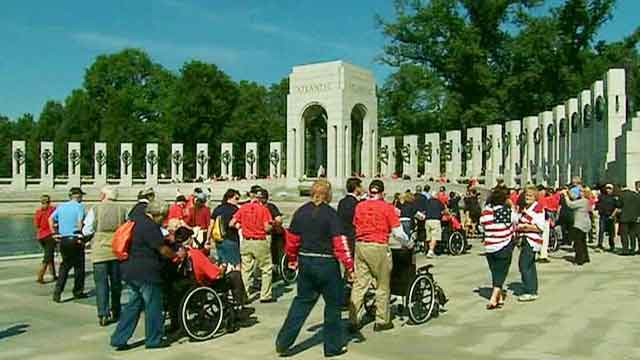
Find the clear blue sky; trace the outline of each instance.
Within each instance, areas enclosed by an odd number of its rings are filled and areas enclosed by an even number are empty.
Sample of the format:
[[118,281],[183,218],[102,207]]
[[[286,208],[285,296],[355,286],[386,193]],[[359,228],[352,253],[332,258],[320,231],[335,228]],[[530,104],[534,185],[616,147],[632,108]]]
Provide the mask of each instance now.
[[[305,63],[342,59],[373,70],[380,84],[391,70],[375,62],[382,50],[384,39],[374,21],[375,13],[390,19],[393,15],[392,0],[322,0],[257,0],[249,1],[215,0],[113,0],[99,1],[73,0],[43,1],[3,0],[0,16],[0,114],[15,118],[26,111],[38,115],[45,101],[51,99],[62,101],[75,88],[81,86],[84,71],[99,54],[117,51],[125,47],[139,47],[145,49],[155,61],[172,70],[177,70],[186,61],[193,58],[214,63],[236,80],[246,79],[268,84],[288,75],[292,66]],[[599,37],[608,40],[618,40],[631,32],[639,24],[640,0],[619,0],[613,19],[603,29]]]

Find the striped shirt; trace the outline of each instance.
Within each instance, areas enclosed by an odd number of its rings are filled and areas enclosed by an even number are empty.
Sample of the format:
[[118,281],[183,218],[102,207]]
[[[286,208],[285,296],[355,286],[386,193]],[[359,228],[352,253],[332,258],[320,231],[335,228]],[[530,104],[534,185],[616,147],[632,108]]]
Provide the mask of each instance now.
[[509,244],[515,232],[515,226],[514,226],[516,219],[515,214],[509,206],[498,205],[496,206],[487,205],[480,215],[480,225],[482,226],[485,235],[483,243],[485,247],[485,252],[490,253],[497,252]]
[[545,221],[544,207],[535,202],[522,212],[519,217],[518,224],[520,225],[524,224],[531,225],[535,225],[538,229],[538,231],[518,231],[519,235],[524,236],[534,251],[540,251],[543,242],[542,231],[545,226]]

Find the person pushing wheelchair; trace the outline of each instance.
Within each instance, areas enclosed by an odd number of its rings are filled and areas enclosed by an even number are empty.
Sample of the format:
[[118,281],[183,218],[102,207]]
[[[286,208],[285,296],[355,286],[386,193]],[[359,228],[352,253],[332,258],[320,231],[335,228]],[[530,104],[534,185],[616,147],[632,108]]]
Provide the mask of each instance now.
[[399,239],[403,247],[411,247],[410,239],[403,231],[398,214],[393,206],[384,200],[384,183],[377,179],[370,182],[368,199],[358,204],[356,208],[353,222],[356,230],[355,265],[354,282],[352,292],[349,316],[352,328],[356,330],[360,328],[358,313],[363,304],[365,295],[372,281],[376,283],[376,316],[374,331],[383,331],[393,328],[390,312],[390,281],[392,266],[392,258],[389,246],[389,238],[390,234]]

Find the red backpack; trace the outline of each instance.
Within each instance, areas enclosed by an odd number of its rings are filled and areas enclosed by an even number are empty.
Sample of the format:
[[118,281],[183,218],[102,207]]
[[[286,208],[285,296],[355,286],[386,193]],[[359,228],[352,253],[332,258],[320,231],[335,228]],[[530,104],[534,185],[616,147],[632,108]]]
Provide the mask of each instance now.
[[128,253],[131,243],[133,235],[133,229],[136,222],[129,220],[124,223],[118,227],[114,233],[112,240],[112,249],[118,260],[123,261],[128,259]]

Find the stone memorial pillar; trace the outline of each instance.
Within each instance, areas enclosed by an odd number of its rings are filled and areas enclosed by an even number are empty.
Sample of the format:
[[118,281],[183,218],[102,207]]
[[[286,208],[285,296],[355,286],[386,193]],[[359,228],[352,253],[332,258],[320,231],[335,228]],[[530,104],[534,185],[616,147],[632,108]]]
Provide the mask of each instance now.
[[283,152],[283,147],[281,142],[270,142],[269,164],[270,163],[269,170],[270,168],[269,175],[270,177],[275,179],[280,177],[282,172]]
[[461,130],[455,130],[451,131],[446,131],[446,142],[445,147],[450,146],[450,152],[447,148],[448,153],[450,153],[449,161],[447,161],[446,166],[446,176],[452,183],[457,181],[461,177],[462,167],[462,155]]
[[579,147],[579,141],[578,134],[580,126],[580,117],[577,98],[572,98],[567,101],[565,106],[569,129],[569,134],[568,132],[570,146],[569,147],[569,173],[568,175],[569,179],[577,176],[581,176],[580,171],[580,154],[578,153]]
[[493,124],[486,127],[487,135],[484,141],[483,147],[486,159],[485,182],[488,186],[495,186],[497,183],[497,178],[504,173],[503,166],[503,148],[502,125],[498,124]]
[[424,156],[425,179],[436,179],[440,176],[441,172],[440,167],[440,133],[430,133],[425,135],[425,145],[423,150]]
[[184,149],[183,144],[179,143],[173,143],[171,147],[171,180],[174,182],[183,182],[184,176],[183,172],[184,154]]
[[380,170],[380,175],[386,178],[391,178],[395,172],[395,156],[396,152],[395,147],[395,137],[382,137],[381,140],[381,144],[379,152]]
[[619,169],[620,176],[618,178],[618,182],[625,184],[632,189],[636,181],[640,181],[640,114],[636,113],[635,117],[631,118],[623,127],[622,134],[618,139],[618,143],[622,142],[621,146],[617,146],[618,150],[622,152],[616,155],[616,165]]
[[539,113],[537,117],[537,126],[533,134],[534,148],[535,153],[534,154],[535,158],[534,162],[536,167],[535,172],[534,182],[537,184],[544,184],[546,178],[544,146],[545,141],[546,137],[544,132],[543,121],[544,113]]
[[606,140],[607,129],[605,120],[606,106],[606,99],[604,95],[604,81],[598,80],[593,85],[591,89],[591,102],[593,111],[592,122],[592,135],[593,153],[592,176],[596,183],[604,180],[607,160],[607,144]]
[[579,139],[579,145],[578,154],[580,158],[581,174],[585,184],[593,184],[592,174],[591,171],[593,156],[593,145],[592,140],[593,136],[592,131],[593,130],[592,113],[591,94],[590,90],[585,90],[580,93],[578,100],[579,111],[581,115],[580,118],[580,127],[577,135]]
[[483,135],[481,126],[467,129],[467,137],[463,149],[463,151],[466,157],[466,177],[478,179],[482,174],[483,164],[482,150],[483,144]]
[[523,166],[522,173],[523,186],[534,181],[537,167],[535,153],[536,148],[535,143],[536,130],[538,129],[538,118],[534,116],[530,116],[523,119],[523,130],[521,142],[524,145],[522,157],[523,158],[522,162]]
[[626,82],[624,69],[609,69],[606,74],[604,85],[605,97],[607,101],[607,108],[605,120],[606,124],[607,162],[607,167],[606,174],[608,178],[621,178],[616,171],[615,166],[616,158],[615,139],[621,135],[622,131],[622,127],[626,119]]
[[131,187],[133,184],[133,149],[131,143],[122,143],[120,146],[120,186]]
[[94,182],[95,186],[100,188],[104,187],[107,183],[107,144],[103,142],[94,143]]
[[79,142],[68,142],[68,180],[67,187],[77,187],[81,186],[81,146]]
[[209,176],[208,172],[209,168],[209,162],[210,158],[208,154],[208,143],[196,143],[196,154],[195,158],[196,162],[196,172],[195,177],[196,181],[202,181],[207,180]]
[[541,114],[541,147],[542,151],[541,153],[543,174],[542,178],[548,186],[556,187],[556,182],[555,167],[556,163],[554,147],[554,143],[555,131],[553,123],[554,115],[552,111],[546,111]]
[[504,173],[506,186],[513,187],[517,184],[517,177],[520,176],[522,168],[521,155],[519,141],[519,137],[521,133],[521,122],[517,120],[505,122],[505,131],[503,137],[504,150],[503,157],[505,165]]
[[258,144],[255,142],[250,142],[245,144],[245,178],[247,179],[258,178]]
[[41,179],[40,184],[42,188],[47,189],[52,189],[54,186],[54,142],[40,142],[40,158],[41,170],[40,177]]
[[12,141],[12,188],[16,190],[24,190],[26,187],[26,141]]
[[147,143],[146,146],[145,164],[146,172],[146,185],[152,187],[158,185],[158,164],[159,160],[158,149],[158,144],[152,143]]
[[403,138],[403,145],[401,149],[401,153],[403,161],[403,176],[408,175],[412,179],[416,179],[418,174],[418,139],[417,135],[405,135]]
[[559,184],[564,185],[568,183],[570,178],[570,149],[571,137],[569,119],[567,113],[567,106],[566,103],[563,105],[556,106],[556,117],[558,133],[557,132],[558,140],[558,165],[559,163],[558,174]]
[[221,143],[221,177],[230,179],[234,176],[233,171],[233,143]]

